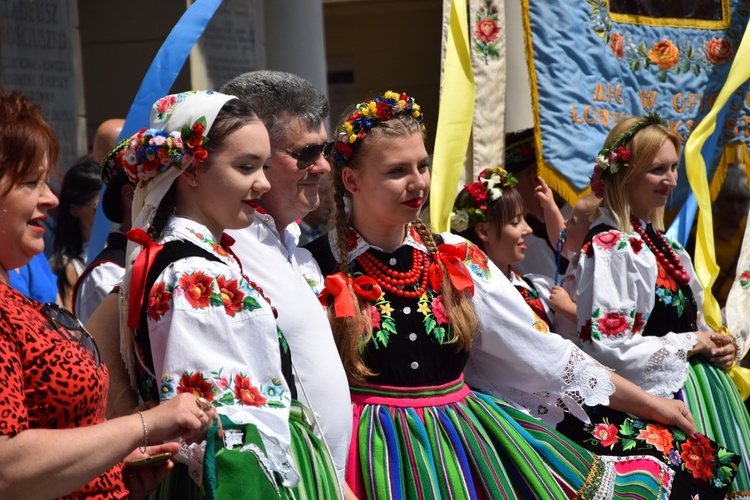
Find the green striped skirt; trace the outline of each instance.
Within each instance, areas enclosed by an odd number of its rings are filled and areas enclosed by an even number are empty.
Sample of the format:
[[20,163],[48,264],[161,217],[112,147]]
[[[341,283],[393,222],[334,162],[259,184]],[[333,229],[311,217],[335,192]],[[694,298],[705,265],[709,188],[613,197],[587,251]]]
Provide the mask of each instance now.
[[673,476],[672,470],[649,457],[620,458],[609,461],[592,454],[540,422],[493,397],[470,391],[461,378],[445,385],[415,388],[399,388],[379,386],[351,386],[354,417],[354,429],[347,469],[347,483],[360,499],[430,499],[434,498],[481,499],[643,498],[649,500],[667,498]]
[[695,418],[696,424],[699,431],[742,457],[734,482],[726,498],[750,500],[750,416],[735,386],[727,373],[706,361],[700,356],[691,358],[686,383],[680,394]]

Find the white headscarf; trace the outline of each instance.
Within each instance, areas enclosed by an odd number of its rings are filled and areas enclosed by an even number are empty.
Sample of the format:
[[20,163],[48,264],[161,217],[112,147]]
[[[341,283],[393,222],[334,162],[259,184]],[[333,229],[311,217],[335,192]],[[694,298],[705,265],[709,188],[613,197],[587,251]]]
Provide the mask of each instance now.
[[[110,163],[115,152],[122,149],[123,142],[127,143],[120,155],[126,157],[126,168],[131,179],[137,176],[138,180],[132,205],[133,229],[138,228],[147,231],[152,222],[158,206],[178,176],[182,174],[193,159],[187,147],[171,147],[170,151],[175,154],[176,161],[163,160],[157,170],[147,168],[142,149],[138,150],[136,146],[143,143],[141,139],[145,132],[140,131],[124,141],[105,159],[104,164]],[[191,130],[196,123],[205,127],[202,133],[203,137],[208,134],[218,113],[227,102],[235,97],[212,91],[192,91],[167,96],[160,99],[152,106],[150,121],[150,130],[145,131],[146,135],[153,135],[157,131],[165,132],[177,140],[179,145],[185,130]],[[143,247],[129,240],[127,247],[126,271],[120,291],[120,327],[121,353],[131,378],[131,383],[135,389],[134,355],[132,333],[128,325],[128,310],[133,264]],[[160,148],[155,143],[155,150]]]

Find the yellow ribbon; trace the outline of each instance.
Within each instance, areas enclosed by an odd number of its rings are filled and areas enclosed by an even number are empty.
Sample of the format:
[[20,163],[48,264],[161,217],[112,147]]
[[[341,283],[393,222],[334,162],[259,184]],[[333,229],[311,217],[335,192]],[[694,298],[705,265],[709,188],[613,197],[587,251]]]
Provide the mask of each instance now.
[[449,220],[472,129],[475,92],[469,40],[468,15],[466,0],[452,0],[449,28],[447,38],[443,77],[433,157],[432,184],[430,199],[430,222],[434,231],[443,232],[449,230]]
[[[714,104],[709,112],[700,122],[691,134],[685,144],[685,160],[688,179],[699,207],[695,255],[695,268],[697,276],[705,292],[703,307],[703,314],[707,325],[718,332],[722,325],[720,306],[711,292],[711,288],[719,272],[719,268],[716,262],[714,242],[710,192],[706,172],[706,167],[701,151],[705,142],[714,132],[718,115],[734,92],[750,78],[750,40],[750,31],[746,29],[725,82]],[[750,395],[750,370],[732,365],[729,374],[744,400]]]

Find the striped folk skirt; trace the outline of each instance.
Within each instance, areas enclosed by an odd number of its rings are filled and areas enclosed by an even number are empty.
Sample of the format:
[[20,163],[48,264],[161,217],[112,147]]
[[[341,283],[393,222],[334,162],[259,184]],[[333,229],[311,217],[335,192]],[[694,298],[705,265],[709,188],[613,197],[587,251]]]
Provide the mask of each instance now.
[[354,423],[347,470],[347,483],[359,498],[382,499],[484,499],[641,498],[649,500],[667,498],[674,475],[672,470],[651,457],[598,457],[531,417],[493,397],[471,391],[461,379],[444,385],[414,388],[400,388],[368,385],[351,387],[354,417]]
[[742,457],[735,479],[726,498],[750,500],[750,416],[735,386],[727,373],[706,361],[700,355],[691,359],[688,371],[688,377],[680,395],[694,416],[699,431]]

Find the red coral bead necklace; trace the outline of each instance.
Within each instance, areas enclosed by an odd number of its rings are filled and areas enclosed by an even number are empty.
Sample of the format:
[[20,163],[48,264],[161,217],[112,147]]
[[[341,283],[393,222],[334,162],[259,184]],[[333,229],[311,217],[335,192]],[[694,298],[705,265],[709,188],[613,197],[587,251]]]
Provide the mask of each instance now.
[[652,251],[661,267],[680,285],[687,285],[690,281],[690,277],[681,263],[679,258],[671,248],[659,231],[653,231],[661,241],[669,256],[668,256],[657,247],[646,232],[641,227],[640,220],[632,215],[631,223],[636,231],[641,237],[646,244]]
[[[427,276],[427,272],[428,268],[427,263],[429,257],[414,247],[412,254],[412,268],[407,272],[401,272],[392,270],[367,252],[362,254],[356,258],[357,263],[362,267],[366,275],[371,277],[385,290],[398,296],[406,298],[417,298],[422,296],[426,290],[428,281]],[[419,286],[417,290],[407,291],[403,289],[405,286],[414,285],[419,282]]]

